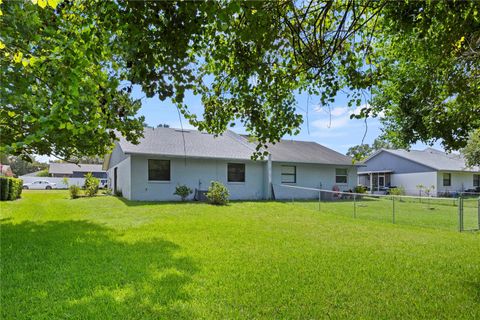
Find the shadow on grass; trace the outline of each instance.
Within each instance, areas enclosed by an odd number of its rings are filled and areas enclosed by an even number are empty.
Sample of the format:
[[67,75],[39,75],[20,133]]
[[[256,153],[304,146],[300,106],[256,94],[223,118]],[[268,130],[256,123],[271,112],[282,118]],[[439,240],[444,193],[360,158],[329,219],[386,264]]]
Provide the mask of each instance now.
[[184,287],[189,283],[197,268],[191,259],[176,255],[179,246],[171,242],[159,239],[133,243],[115,239],[120,235],[112,230],[82,221],[37,223],[27,222],[17,224],[5,223],[1,224],[1,284],[2,318],[8,319],[31,318],[78,318],[127,319],[131,318],[154,319],[165,318],[188,319],[196,317],[186,303],[190,298]]

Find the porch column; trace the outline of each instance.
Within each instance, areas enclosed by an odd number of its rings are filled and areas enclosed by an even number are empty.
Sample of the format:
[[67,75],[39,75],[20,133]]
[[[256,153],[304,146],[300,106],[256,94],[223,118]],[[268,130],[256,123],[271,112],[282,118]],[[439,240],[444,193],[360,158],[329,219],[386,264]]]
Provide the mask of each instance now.
[[373,193],[373,174],[371,173],[369,173],[370,181],[370,193]]

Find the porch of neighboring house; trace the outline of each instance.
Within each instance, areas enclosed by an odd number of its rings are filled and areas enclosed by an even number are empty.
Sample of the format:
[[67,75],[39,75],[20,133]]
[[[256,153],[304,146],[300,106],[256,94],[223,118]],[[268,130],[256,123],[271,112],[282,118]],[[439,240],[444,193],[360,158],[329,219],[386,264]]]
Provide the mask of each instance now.
[[388,170],[384,171],[376,171],[358,172],[358,185],[365,186],[370,193],[382,193],[386,192],[391,185],[391,175],[394,171]]

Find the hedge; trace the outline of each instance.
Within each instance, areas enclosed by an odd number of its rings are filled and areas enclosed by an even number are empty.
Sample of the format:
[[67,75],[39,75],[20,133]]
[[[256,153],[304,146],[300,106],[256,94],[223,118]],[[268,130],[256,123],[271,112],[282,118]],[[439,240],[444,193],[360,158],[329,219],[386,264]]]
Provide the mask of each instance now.
[[23,187],[23,180],[21,179],[9,177],[0,177],[0,199],[1,201],[10,200],[15,200],[21,197],[21,195]]

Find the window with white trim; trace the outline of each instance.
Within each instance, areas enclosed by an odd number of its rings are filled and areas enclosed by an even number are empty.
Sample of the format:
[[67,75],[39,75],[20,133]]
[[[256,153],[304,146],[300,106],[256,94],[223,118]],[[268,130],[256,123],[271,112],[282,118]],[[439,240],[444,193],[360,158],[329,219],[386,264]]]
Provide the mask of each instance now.
[[443,186],[451,186],[451,173],[443,173]]
[[148,159],[148,180],[151,181],[170,181],[170,160],[169,160]]
[[336,176],[335,177],[335,182],[339,184],[347,184],[348,180],[348,169],[344,168],[336,168],[335,171]]
[[243,163],[228,163],[227,166],[227,181],[230,182],[245,182],[245,164]]
[[281,167],[281,182],[284,183],[296,183],[296,166],[286,166],[286,165]]

